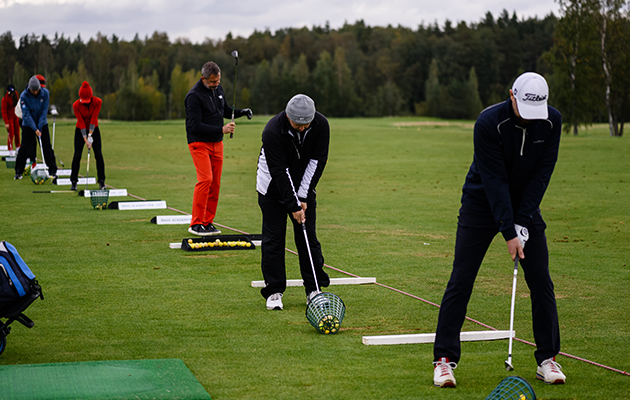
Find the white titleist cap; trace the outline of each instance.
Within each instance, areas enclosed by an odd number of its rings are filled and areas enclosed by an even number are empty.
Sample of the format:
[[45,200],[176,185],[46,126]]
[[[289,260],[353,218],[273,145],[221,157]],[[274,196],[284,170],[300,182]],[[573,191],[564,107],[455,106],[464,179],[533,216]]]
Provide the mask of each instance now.
[[519,76],[515,81],[512,88],[512,93],[516,100],[517,108],[521,118],[530,120],[537,119],[548,119],[548,112],[547,103],[549,92],[546,80],[539,74],[531,72],[526,72]]

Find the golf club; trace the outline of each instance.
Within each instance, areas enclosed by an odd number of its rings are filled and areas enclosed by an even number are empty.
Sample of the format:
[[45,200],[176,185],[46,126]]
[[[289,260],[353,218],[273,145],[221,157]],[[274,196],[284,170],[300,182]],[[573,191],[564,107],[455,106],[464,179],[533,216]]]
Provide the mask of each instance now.
[[90,157],[90,153],[91,147],[88,147],[87,159],[87,163],[86,180],[86,189],[84,190],[88,190],[89,171]]
[[71,190],[64,190],[56,191],[52,190],[54,191],[33,191],[33,193],[40,193],[38,194],[45,193],[49,193],[53,194],[58,193],[75,193],[75,191]]
[[[231,122],[234,122],[235,116],[235,111],[236,91],[236,85],[237,79],[236,81],[237,76],[238,62],[238,52],[239,51],[235,50],[230,54],[235,58],[236,64],[235,70],[234,87],[233,89],[234,93],[234,98],[232,110],[232,115]],[[233,133],[234,132],[230,133],[230,138],[233,138]]]
[[[51,108],[51,115],[53,115],[53,125],[52,146],[53,152],[54,150],[55,136],[56,118],[57,114],[58,116],[58,110],[57,112],[56,106],[52,105]],[[65,166],[63,162],[55,155],[56,158],[61,164],[63,168]]]
[[339,296],[329,292],[322,292],[319,285],[317,278],[305,224],[306,223],[302,222],[302,228],[315,283],[317,294],[308,300],[306,311],[306,315],[307,319],[312,326],[322,334],[334,334],[338,332],[345,315],[345,305]]
[[42,160],[43,168],[45,169],[46,173],[47,177],[48,175],[48,167],[46,163],[45,164],[45,160],[42,143],[41,136],[38,137],[39,140],[40,148],[42,156]]
[[313,261],[309,242],[305,224],[306,223],[302,222],[302,227],[308,253],[309,256],[309,260],[311,265],[317,293],[321,293],[321,291],[317,280],[316,273]]
[[510,326],[509,333],[510,331],[509,341],[508,358],[505,362],[505,366],[507,371],[513,371],[514,369],[512,362],[512,350],[513,340],[514,332],[513,334],[514,324],[514,317],[515,301],[517,278],[519,258],[518,253],[515,258],[513,278],[512,296],[511,301],[510,322]]

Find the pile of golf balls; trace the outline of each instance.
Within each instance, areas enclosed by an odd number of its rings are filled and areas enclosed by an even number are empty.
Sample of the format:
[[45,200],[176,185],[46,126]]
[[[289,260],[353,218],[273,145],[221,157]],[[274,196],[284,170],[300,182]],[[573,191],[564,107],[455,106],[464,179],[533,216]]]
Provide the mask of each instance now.
[[241,241],[227,241],[227,242],[217,239],[213,242],[195,242],[191,239],[188,239],[189,246],[193,249],[213,248],[215,247],[219,248],[224,247],[231,247],[248,248],[252,246],[251,242]]
[[321,333],[326,334],[333,334],[338,332],[340,325],[339,319],[335,316],[331,315],[325,315],[319,322],[318,327]]

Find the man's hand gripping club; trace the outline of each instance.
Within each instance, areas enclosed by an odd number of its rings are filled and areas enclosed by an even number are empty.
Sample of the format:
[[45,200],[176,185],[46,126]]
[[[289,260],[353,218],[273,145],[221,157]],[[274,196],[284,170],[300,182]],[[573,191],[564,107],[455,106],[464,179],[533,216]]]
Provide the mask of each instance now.
[[508,250],[513,261],[517,255],[521,259],[525,259],[524,252],[524,247],[529,238],[529,233],[526,227],[516,224],[514,225],[517,236],[512,239],[507,241]]

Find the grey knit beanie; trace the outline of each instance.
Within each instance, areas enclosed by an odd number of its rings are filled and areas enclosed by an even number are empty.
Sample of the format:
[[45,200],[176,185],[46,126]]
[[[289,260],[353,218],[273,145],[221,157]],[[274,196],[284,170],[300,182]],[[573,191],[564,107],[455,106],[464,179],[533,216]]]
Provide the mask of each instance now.
[[41,89],[41,85],[39,81],[36,76],[34,76],[30,78],[28,86],[30,90],[34,92],[39,90]]
[[298,94],[291,98],[287,104],[286,109],[286,113],[289,119],[290,119],[295,123],[301,125],[309,124],[314,118],[316,110],[314,101],[309,97],[303,94]]

